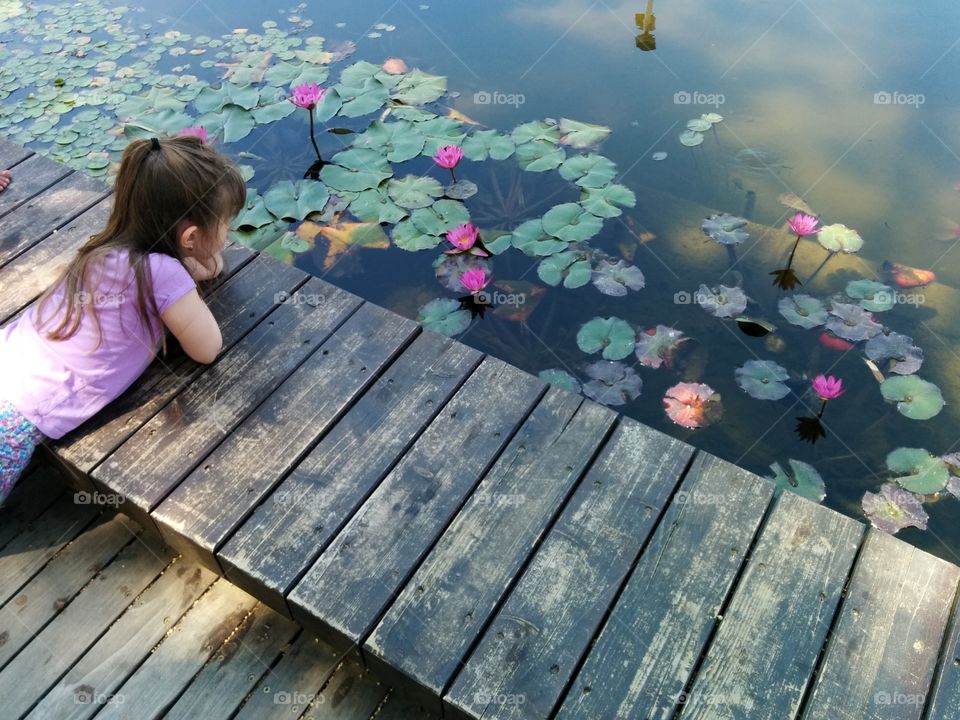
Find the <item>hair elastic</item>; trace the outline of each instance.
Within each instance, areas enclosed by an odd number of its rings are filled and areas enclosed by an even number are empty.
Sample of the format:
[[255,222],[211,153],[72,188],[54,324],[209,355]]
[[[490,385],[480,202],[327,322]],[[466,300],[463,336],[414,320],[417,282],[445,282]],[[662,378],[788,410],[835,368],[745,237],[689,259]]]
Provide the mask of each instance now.
[[158,137],[151,137],[151,150],[161,151],[160,143]]

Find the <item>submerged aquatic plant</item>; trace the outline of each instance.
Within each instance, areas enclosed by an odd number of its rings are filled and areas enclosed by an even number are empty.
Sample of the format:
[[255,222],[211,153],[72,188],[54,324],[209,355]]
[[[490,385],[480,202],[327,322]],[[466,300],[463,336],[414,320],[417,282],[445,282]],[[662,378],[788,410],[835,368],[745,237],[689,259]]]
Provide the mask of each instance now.
[[785,290],[791,290],[801,282],[792,269],[792,263],[801,238],[817,233],[818,221],[817,217],[799,212],[787,221],[792,231],[797,234],[797,238],[790,253],[786,267],[769,273],[774,276],[773,284]]
[[884,483],[881,487],[879,493],[866,492],[862,500],[862,507],[864,512],[873,526],[882,531],[892,535],[904,528],[913,526],[922,530],[927,528],[928,516],[918,499],[910,492],[892,483]]
[[663,399],[664,408],[668,417],[675,423],[689,429],[694,429],[706,426],[716,421],[722,413],[721,397],[709,385],[701,383],[680,382],[667,390]]

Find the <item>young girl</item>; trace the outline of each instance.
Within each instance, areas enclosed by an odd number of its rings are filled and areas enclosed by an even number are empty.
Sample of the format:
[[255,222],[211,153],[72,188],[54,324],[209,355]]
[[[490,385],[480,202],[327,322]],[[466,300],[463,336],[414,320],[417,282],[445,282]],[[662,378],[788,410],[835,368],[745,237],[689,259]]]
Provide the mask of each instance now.
[[211,363],[223,347],[219,326],[197,289],[197,281],[213,278],[222,271],[222,252],[229,223],[245,204],[245,183],[233,163],[195,136],[134,140],[125,148],[114,187],[112,212],[103,231],[88,240],[61,274],[19,318],[0,329],[0,505],[6,499],[39,443],[46,438],[57,439],[76,428],[125,391],[154,360],[160,339],[166,355],[166,339],[159,321],[174,335],[188,356],[200,363]]

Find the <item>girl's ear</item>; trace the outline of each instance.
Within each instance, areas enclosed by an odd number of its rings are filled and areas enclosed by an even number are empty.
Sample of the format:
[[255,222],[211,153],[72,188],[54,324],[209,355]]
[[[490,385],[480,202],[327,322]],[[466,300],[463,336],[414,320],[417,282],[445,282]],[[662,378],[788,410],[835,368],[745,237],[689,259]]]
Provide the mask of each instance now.
[[178,237],[178,244],[181,251],[184,255],[195,255],[201,241],[200,230],[197,225],[188,225],[184,224],[180,229]]

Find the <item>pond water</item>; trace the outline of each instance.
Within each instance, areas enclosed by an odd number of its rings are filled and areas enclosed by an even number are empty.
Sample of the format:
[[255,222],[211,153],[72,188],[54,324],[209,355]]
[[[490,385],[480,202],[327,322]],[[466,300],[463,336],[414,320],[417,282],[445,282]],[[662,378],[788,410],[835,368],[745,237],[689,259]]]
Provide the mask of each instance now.
[[[294,70],[269,69],[282,62],[321,70],[296,77],[334,87],[342,70],[362,60],[379,66],[390,57],[446,80],[446,94],[434,101],[432,79],[406,80],[356,69],[356,85],[409,83],[411,111],[357,92],[356,111],[318,119],[317,144],[325,161],[351,145],[373,122],[431,122],[424,111],[448,118],[449,144],[463,144],[464,135],[491,128],[514,139],[504,160],[462,160],[454,172],[479,190],[463,204],[492,251],[492,299],[497,305],[472,320],[456,338],[534,373],[554,370],[588,383],[587,367],[603,358],[588,345],[613,339],[605,352],[622,364],[592,370],[640,378],[640,393],[615,409],[762,475],[772,477],[771,465],[813,467],[825,483],[825,505],[864,520],[864,493],[892,492],[895,477],[922,501],[928,527],[900,529],[898,537],[960,564],[960,506],[947,479],[958,448],[960,337],[955,315],[960,307],[960,107],[953,79],[960,67],[956,33],[960,9],[955,3],[696,2],[655,3],[653,29],[638,27],[648,3],[552,2],[337,2],[267,9],[262,3],[176,0],[159,9],[103,4],[33,6],[1,0],[0,133],[108,178],[125,141],[119,120],[175,131],[203,114],[190,100],[230,121],[217,142],[252,173],[248,184],[262,195],[286,181],[299,182],[314,160],[305,109],[290,113],[282,98]],[[242,240],[401,314],[415,318],[432,299],[465,297],[439,282],[433,266],[449,243],[414,252],[389,244],[395,225],[354,227],[346,213],[334,229],[319,230],[333,216],[330,205],[318,225],[282,222]],[[797,236],[785,226],[801,200],[823,225],[844,224],[863,238],[859,252],[829,255],[814,235],[799,242],[791,266],[803,284],[789,292],[772,285],[770,272],[784,267]],[[886,384],[889,398],[908,398],[901,410],[884,396],[858,337],[882,332],[902,347],[922,349],[919,379]],[[703,428],[687,429],[664,414],[664,394],[679,383],[704,383],[720,395]],[[594,272],[614,261],[640,269],[644,284],[580,280],[561,262],[548,254],[581,237],[585,244],[569,246]],[[799,292],[835,309],[831,326],[852,343],[791,323],[778,306]],[[822,410],[809,384],[821,372],[842,378],[846,393],[827,404],[822,420],[825,436],[810,444],[796,434],[797,419]],[[753,326],[711,314],[696,302],[718,285],[742,289]],[[432,162],[429,136],[422,152],[398,152],[391,176],[428,176],[448,185],[450,175]],[[252,123],[242,101],[211,93],[226,72],[236,82],[272,87],[245,105],[267,107]],[[732,215],[747,237],[729,248],[707,236],[700,225],[715,212]],[[669,327],[685,337],[667,361],[640,360],[632,346],[666,338]],[[896,372],[875,340],[869,348],[885,381],[917,368],[918,350],[908,350]],[[916,287],[883,269],[884,260],[935,273],[936,281]],[[585,153],[600,178],[581,199],[584,169],[568,160]],[[508,234],[523,225],[527,252],[510,245]],[[569,133],[568,119],[608,128]],[[412,181],[404,199],[435,188]],[[879,299],[858,297],[877,291],[859,280],[884,283]],[[551,212],[544,236],[529,223]],[[699,132],[680,142],[690,120]],[[567,206],[582,200],[596,215]],[[594,152],[616,164],[611,174]],[[926,451],[888,454],[902,446]]]

